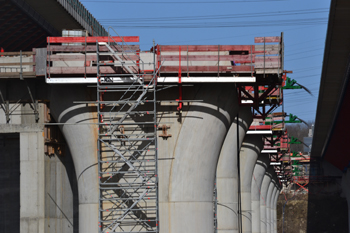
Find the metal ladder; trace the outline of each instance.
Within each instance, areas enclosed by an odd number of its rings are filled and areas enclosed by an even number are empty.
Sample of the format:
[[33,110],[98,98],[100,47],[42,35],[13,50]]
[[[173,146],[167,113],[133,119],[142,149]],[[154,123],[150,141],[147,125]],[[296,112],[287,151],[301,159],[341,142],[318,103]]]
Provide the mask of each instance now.
[[[159,232],[159,222],[157,160],[157,132],[156,109],[156,76],[155,63],[152,74],[145,75],[140,68],[143,63],[139,55],[139,51],[133,51],[125,42],[117,43],[110,37],[110,42],[97,44],[97,95],[99,128],[98,129],[98,166],[100,195],[99,200],[99,233],[124,232]],[[103,74],[103,67],[108,65],[122,72],[116,74]],[[108,62],[104,61],[107,57],[113,60]]]

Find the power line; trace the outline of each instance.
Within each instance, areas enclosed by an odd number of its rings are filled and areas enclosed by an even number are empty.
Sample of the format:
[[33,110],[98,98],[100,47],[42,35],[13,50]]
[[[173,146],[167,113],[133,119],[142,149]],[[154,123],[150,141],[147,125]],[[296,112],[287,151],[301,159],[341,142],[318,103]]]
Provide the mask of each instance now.
[[302,25],[313,25],[326,24],[328,20],[327,18],[316,18],[312,19],[308,19],[286,20],[281,20],[275,21],[277,20],[267,21],[257,21],[235,22],[209,22],[193,24],[168,24],[170,23],[162,24],[156,24],[152,25],[148,24],[139,25],[141,24],[133,25],[127,25],[123,24],[117,25],[102,24],[105,26],[109,26],[114,27],[132,29],[130,28],[147,29],[155,29],[159,28],[166,29],[172,29],[179,28],[183,29],[206,28],[225,28],[248,27],[259,27],[266,26],[264,27],[275,26],[295,26],[295,24]]
[[253,3],[251,2],[257,3],[276,2],[285,2],[290,0],[245,0],[225,1],[185,1],[161,1],[163,2],[157,1],[115,1],[109,0],[105,1],[101,0],[102,1],[90,0],[81,0],[81,2],[102,3],[124,4],[135,4],[133,3],[142,4],[222,4],[241,3]]
[[242,18],[265,17],[277,17],[281,16],[300,15],[306,15],[324,13],[328,13],[327,8],[320,8],[318,9],[299,10],[291,11],[266,12],[256,13],[229,14],[221,15],[190,16],[172,17],[166,17],[144,18],[126,18],[104,19],[99,19],[100,22],[110,23],[111,22],[123,22],[127,23],[140,22],[147,22],[156,21],[157,23],[166,21],[184,21],[201,20],[208,19],[212,20],[223,19],[233,19],[237,18],[242,19]]

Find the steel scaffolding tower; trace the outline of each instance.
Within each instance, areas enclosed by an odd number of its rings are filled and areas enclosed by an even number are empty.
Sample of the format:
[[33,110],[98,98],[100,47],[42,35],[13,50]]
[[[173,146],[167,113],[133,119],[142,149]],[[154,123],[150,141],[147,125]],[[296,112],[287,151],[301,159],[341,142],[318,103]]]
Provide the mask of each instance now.
[[[98,132],[98,161],[100,194],[99,205],[99,232],[159,232],[158,209],[157,142],[156,99],[156,82],[155,55],[151,54],[153,70],[147,70],[147,75],[144,70],[145,63],[141,60],[140,51],[134,50],[125,43],[121,37],[123,43],[118,43],[110,36],[109,43],[97,43],[97,95],[99,127]],[[114,74],[104,74],[104,66],[109,66],[118,71]],[[107,52],[100,51],[101,47],[108,47]]]

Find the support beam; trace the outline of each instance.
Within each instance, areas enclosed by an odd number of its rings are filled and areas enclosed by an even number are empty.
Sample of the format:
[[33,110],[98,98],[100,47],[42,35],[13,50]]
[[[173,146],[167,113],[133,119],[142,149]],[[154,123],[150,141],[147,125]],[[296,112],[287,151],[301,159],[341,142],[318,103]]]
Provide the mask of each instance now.
[[237,205],[238,201],[238,179],[237,156],[246,133],[252,121],[252,116],[250,107],[244,107],[239,109],[238,118],[238,125],[237,122],[237,117],[232,124],[227,134],[223,145],[221,149],[216,175],[218,207],[217,206],[218,233],[229,233],[238,232],[238,213],[237,215],[238,207]]

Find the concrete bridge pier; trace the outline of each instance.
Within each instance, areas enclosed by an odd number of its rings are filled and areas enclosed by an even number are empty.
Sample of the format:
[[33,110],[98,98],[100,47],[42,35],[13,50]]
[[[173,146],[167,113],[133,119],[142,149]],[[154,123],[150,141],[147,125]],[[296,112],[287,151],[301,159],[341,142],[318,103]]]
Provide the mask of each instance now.
[[[185,97],[197,100],[202,100],[202,102],[193,102],[189,105],[184,106],[182,114],[182,121],[178,123],[178,117],[175,117],[177,112],[171,111],[173,107],[160,106],[157,110],[160,116],[160,123],[165,122],[172,122],[170,132],[173,136],[167,140],[159,139],[159,155],[164,156],[166,160],[159,160],[160,188],[159,189],[160,201],[160,231],[164,233],[172,232],[173,233],[187,232],[198,233],[212,233],[214,229],[213,206],[213,193],[216,168],[218,161],[220,152],[226,136],[238,108],[238,103],[235,93],[235,85],[223,85],[203,84],[194,86],[192,90],[183,90],[183,93],[189,93],[194,95]],[[172,94],[167,91],[163,97],[161,93],[157,98],[170,98]]]
[[268,233],[272,233],[273,227],[273,200],[275,195],[277,191],[277,185],[273,179],[271,183],[272,188],[271,191],[270,196],[267,197],[267,231]]
[[273,233],[277,233],[277,203],[280,192],[280,185],[278,184],[276,188],[276,192],[274,198],[273,196],[272,208],[273,206],[271,215],[272,217],[272,221],[271,232]]
[[265,173],[262,183],[261,190],[260,209],[260,232],[263,233],[267,233],[266,211],[267,201],[267,195],[272,178],[272,175],[274,171],[272,166],[269,166]]
[[238,185],[237,150],[241,148],[242,143],[246,133],[252,121],[252,116],[250,107],[241,107],[239,110],[238,118],[232,123],[228,132],[221,150],[216,173],[217,192],[218,204],[217,210],[218,228],[218,233],[238,233],[238,217],[237,213],[238,209]]
[[268,155],[264,154],[260,154],[257,160],[256,164],[254,168],[253,175],[251,183],[251,191],[252,213],[251,211],[252,217],[252,233],[260,233],[260,211],[261,189],[262,183],[267,167],[268,169],[270,160]]
[[240,165],[241,173],[240,171],[241,181],[241,200],[242,222],[242,227],[243,233],[252,233],[252,217],[251,188],[253,175],[253,171],[259,155],[263,147],[263,141],[261,135],[246,135],[241,149],[240,156]]
[[270,213],[271,215],[270,205],[271,197],[274,190],[275,184],[273,183],[273,179],[272,179],[269,185],[266,197],[266,209],[265,207],[266,216],[265,220],[266,230],[267,233],[270,233]]
[[[97,123],[96,107],[90,107],[85,104],[74,104],[73,101],[86,100],[96,100],[96,96],[95,92],[91,94],[85,86],[79,85],[51,85],[50,104],[51,113],[57,123],[66,123],[60,127],[68,145],[72,156],[77,178],[79,198],[79,232],[89,232],[98,230],[98,211],[99,189],[98,181],[97,158],[97,125],[90,123]],[[81,123],[78,125],[73,125],[73,123]]]

